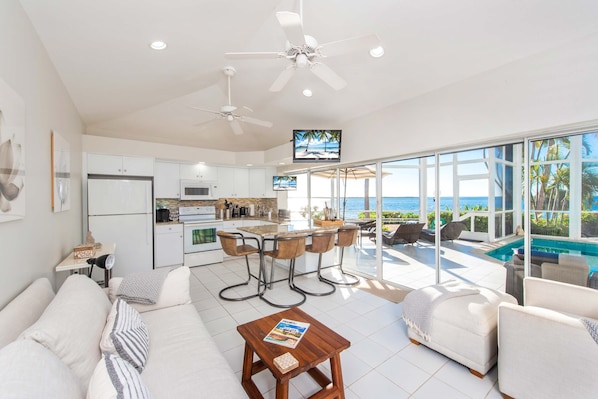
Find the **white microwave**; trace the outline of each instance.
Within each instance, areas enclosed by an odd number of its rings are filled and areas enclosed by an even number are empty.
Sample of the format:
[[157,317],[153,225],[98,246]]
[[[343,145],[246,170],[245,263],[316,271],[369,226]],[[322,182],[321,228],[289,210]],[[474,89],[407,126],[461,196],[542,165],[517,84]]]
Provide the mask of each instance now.
[[214,183],[210,182],[193,180],[181,180],[180,197],[181,200],[211,200],[216,199],[214,191],[215,187]]

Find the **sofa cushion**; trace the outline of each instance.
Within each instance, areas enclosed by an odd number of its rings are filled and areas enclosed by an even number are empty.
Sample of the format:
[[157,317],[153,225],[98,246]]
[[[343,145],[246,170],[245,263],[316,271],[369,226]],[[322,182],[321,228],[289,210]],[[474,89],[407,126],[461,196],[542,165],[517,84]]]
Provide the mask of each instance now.
[[78,378],[55,354],[43,346],[31,340],[17,340],[0,350],[0,397],[4,399],[42,398],[55,399],[81,399],[83,395]]
[[40,316],[55,296],[52,286],[47,278],[39,278],[32,283],[20,294],[4,307],[0,313],[0,348],[1,348],[13,341],[27,328],[31,326]]
[[145,369],[141,375],[142,379],[148,387],[153,398],[182,398],[186,397],[203,398],[234,399],[247,397],[238,379],[211,337],[193,305],[187,304],[140,314],[148,326],[150,337],[150,355]]
[[137,311],[128,304],[123,299],[117,298],[112,307],[105,326],[100,344],[100,349],[104,352],[109,352],[120,356],[134,366],[137,371],[142,372],[147,360],[149,348],[149,337],[147,328]]
[[104,354],[98,363],[91,378],[87,393],[87,399],[150,399],[149,391],[141,379],[138,373],[132,365],[123,359],[108,352],[104,352]]
[[36,323],[22,333],[21,338],[27,338],[36,341],[49,349],[71,368],[80,381],[84,393],[94,369],[101,356],[99,344],[103,329],[111,307],[110,302],[104,292],[94,281],[83,275],[74,274],[68,277],[52,301]]
[[[135,303],[129,304],[140,312],[145,312],[172,306],[191,303],[189,288],[189,283],[190,271],[188,267],[179,267],[170,271],[164,283],[158,301],[152,305],[147,305]],[[119,277],[114,277],[109,282],[109,293],[110,299],[113,303],[117,297],[117,293],[123,278]]]

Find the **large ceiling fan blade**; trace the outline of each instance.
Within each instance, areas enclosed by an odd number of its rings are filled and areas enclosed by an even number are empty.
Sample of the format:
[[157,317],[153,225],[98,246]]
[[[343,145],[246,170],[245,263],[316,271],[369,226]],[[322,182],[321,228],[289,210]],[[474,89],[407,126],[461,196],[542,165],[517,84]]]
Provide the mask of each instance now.
[[295,13],[284,11],[276,12],[276,16],[280,24],[284,31],[288,41],[293,45],[297,45],[297,46],[305,44],[305,36],[303,32],[302,24],[300,15]]
[[380,38],[375,34],[368,35],[326,43],[320,46],[320,52],[323,57],[335,56],[358,51],[368,51],[380,45]]
[[295,71],[295,69],[294,65],[291,65],[281,72],[281,73],[275,81],[274,81],[269,90],[272,92],[277,92],[281,90],[286,85],[293,75]]
[[242,122],[244,122],[256,125],[265,127],[270,128],[273,126],[272,122],[260,120],[252,117],[244,116],[240,116],[239,119]]
[[221,112],[219,111],[212,110],[204,108],[194,106],[190,106],[190,108],[198,110],[205,112],[213,113],[214,114],[221,115]]
[[233,121],[229,122],[230,125],[232,130],[235,135],[240,135],[244,133],[242,128],[239,122],[235,119]]
[[281,58],[286,56],[286,54],[281,52],[228,52],[230,53],[225,53],[225,57],[233,59],[274,59]]
[[312,72],[335,90],[339,90],[343,88],[347,85],[347,82],[343,79],[330,68],[326,65],[321,63],[315,63],[309,68]]

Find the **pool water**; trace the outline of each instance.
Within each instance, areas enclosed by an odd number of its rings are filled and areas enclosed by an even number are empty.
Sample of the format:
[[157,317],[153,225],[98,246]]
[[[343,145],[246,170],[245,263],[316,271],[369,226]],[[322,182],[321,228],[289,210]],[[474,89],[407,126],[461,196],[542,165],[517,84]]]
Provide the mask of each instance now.
[[[592,272],[598,272],[598,244],[594,243],[568,241],[538,238],[532,238],[531,249],[534,250],[552,253],[565,253],[575,255],[581,255],[585,256]],[[514,250],[524,246],[524,238],[487,252],[487,255],[504,262],[511,260]]]

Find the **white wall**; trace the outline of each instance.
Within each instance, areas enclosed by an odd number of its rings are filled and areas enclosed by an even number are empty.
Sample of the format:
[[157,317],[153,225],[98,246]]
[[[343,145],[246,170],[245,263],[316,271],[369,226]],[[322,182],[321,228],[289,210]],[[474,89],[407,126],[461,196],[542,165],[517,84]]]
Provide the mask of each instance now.
[[353,162],[366,159],[377,159],[438,149],[502,139],[507,136],[523,137],[526,132],[598,119],[598,34],[594,34],[574,43],[512,63],[391,107],[368,117],[353,121],[343,128],[343,162]]
[[[55,275],[53,269],[81,240],[81,137],[83,125],[64,87],[21,6],[17,0],[1,0],[0,5],[0,76],[23,100],[25,107],[25,122],[26,218],[0,224],[0,308],[37,277],[45,276],[54,281]],[[52,129],[69,142],[71,153],[71,211],[53,214],[51,208],[50,141]]]

